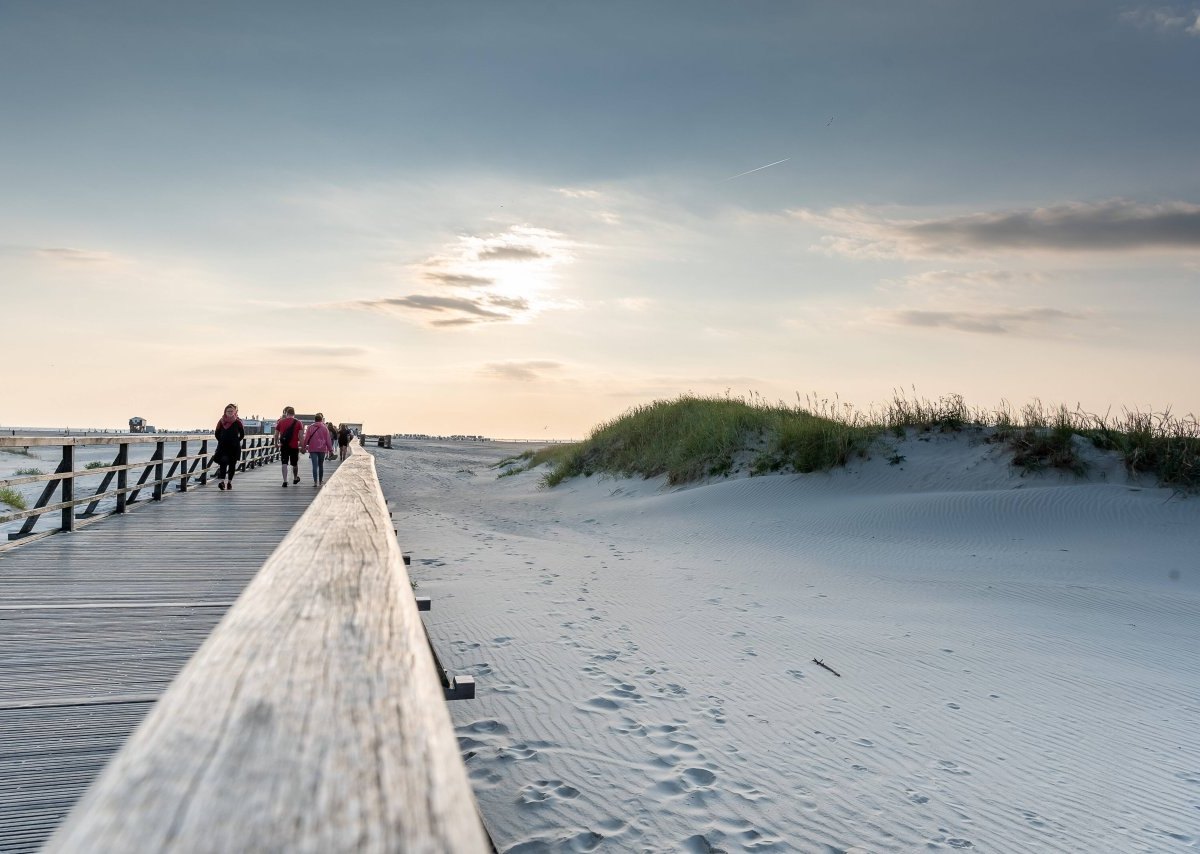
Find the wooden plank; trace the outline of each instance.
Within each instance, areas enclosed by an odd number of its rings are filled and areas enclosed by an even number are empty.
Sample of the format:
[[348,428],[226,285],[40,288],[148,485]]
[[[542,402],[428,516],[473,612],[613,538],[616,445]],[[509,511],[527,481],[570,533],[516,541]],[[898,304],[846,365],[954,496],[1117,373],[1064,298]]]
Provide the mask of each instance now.
[[455,851],[489,852],[409,583],[370,456],[358,449],[337,471],[240,598],[44,850],[51,852],[157,850]]
[[181,500],[138,503],[135,511],[69,535],[54,536],[0,555],[0,779],[0,852],[37,851],[228,609],[317,494],[316,490],[280,489],[275,470],[236,476],[233,493],[206,487]]

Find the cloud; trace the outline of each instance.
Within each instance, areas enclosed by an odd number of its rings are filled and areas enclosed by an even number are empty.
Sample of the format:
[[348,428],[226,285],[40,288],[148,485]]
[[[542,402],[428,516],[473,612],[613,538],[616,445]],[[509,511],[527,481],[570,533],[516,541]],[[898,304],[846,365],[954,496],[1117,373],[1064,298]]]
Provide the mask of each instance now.
[[336,307],[363,309],[413,317],[433,328],[456,329],[483,323],[527,322],[546,309],[565,306],[550,300],[546,294],[554,288],[558,269],[574,260],[573,243],[560,233],[524,225],[511,227],[507,231],[479,236],[462,235],[412,267],[417,277],[443,286],[448,293],[434,295],[421,293],[340,303]]
[[112,263],[118,259],[111,253],[62,247],[39,247],[34,250],[36,255],[53,260],[77,264],[103,264]]
[[626,297],[616,300],[616,305],[620,308],[632,312],[639,313],[647,311],[656,305],[656,300],[646,297]]
[[446,285],[457,287],[479,288],[488,287],[494,284],[495,280],[489,277],[468,275],[469,274],[455,273],[428,272],[423,275],[427,279]]
[[130,259],[104,250],[91,250],[66,247],[27,247],[21,248],[13,247],[19,252],[31,254],[38,259],[66,266],[79,267],[85,266],[94,267],[126,267],[133,263]]
[[[492,310],[485,307],[489,300],[427,295],[410,295],[404,297],[357,301],[351,304],[357,307],[387,311],[395,309],[437,313],[448,312],[472,316],[480,319],[480,321],[509,319],[505,313]],[[469,317],[460,320],[469,322]],[[449,325],[443,321],[438,325]]]
[[896,279],[885,279],[880,282],[882,291],[919,295],[927,299],[961,299],[976,300],[981,295],[1002,295],[1044,287],[1059,278],[1056,274],[1034,271],[1019,271],[998,269],[988,270],[961,270],[939,269],[919,272]]
[[879,315],[877,320],[894,325],[929,328],[947,328],[962,332],[996,335],[1035,335],[1045,331],[1049,326],[1069,322],[1087,320],[1086,315],[1050,308],[1031,308],[1019,310],[973,311],[899,310]]
[[315,345],[280,345],[261,348],[264,353],[270,356],[276,356],[315,357],[333,359],[357,359],[370,355],[371,351],[366,348],[351,346]]
[[521,261],[541,259],[552,257],[547,253],[533,247],[518,245],[498,245],[483,248],[477,254],[477,260],[483,261],[496,260],[510,260]]
[[1150,29],[1165,33],[1181,32],[1193,36],[1200,36],[1200,12],[1194,9],[1188,11],[1167,7],[1155,7],[1130,10],[1122,13],[1120,17],[1124,21],[1140,28]]
[[821,247],[832,253],[858,257],[949,257],[977,254],[1045,252],[1060,253],[1108,253],[1159,250],[1200,251],[1200,206],[1179,202],[1148,205],[1119,200],[1097,203],[1073,203],[1029,210],[982,213],[928,220],[888,220],[863,210],[841,209],[822,214],[801,210],[788,212],[797,219],[833,233],[821,238]]
[[496,379],[530,382],[544,379],[544,374],[561,370],[564,366],[561,362],[536,360],[534,361],[489,363],[481,368],[480,373],[484,376]]

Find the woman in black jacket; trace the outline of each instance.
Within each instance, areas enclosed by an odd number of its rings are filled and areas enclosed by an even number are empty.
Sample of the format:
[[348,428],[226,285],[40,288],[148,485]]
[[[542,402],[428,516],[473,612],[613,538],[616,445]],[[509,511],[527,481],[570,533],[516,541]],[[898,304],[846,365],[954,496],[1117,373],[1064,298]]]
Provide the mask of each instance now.
[[230,404],[225,408],[223,417],[219,420],[214,431],[217,441],[217,447],[213,459],[218,465],[218,488],[222,490],[232,489],[232,481],[237,464],[240,459],[242,444],[245,434],[244,427],[238,416],[237,405]]

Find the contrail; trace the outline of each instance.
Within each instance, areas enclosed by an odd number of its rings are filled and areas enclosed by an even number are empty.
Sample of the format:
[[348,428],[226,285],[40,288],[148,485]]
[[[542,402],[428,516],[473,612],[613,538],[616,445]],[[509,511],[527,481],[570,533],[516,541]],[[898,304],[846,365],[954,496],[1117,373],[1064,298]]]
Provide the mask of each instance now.
[[781,160],[740,173],[723,180],[728,181],[746,175],[789,161],[792,158],[788,157]]

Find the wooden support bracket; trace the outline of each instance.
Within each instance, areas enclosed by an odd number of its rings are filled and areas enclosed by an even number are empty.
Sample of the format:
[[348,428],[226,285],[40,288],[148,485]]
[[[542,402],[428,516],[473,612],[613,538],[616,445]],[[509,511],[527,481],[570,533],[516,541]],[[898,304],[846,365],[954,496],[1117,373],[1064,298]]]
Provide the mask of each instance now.
[[445,681],[444,692],[446,701],[475,699],[475,679],[470,676],[454,676],[445,671]]

